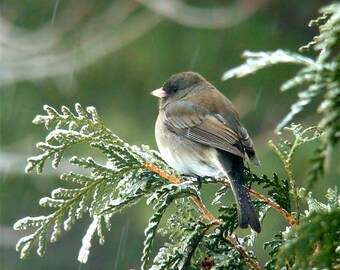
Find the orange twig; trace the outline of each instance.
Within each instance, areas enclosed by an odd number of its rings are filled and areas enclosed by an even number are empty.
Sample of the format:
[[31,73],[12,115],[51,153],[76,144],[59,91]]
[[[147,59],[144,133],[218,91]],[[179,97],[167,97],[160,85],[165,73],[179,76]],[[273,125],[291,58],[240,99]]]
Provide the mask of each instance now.
[[[157,167],[153,164],[149,162],[146,162],[145,166],[146,168],[147,169],[155,172],[162,177],[175,184],[179,184],[184,182],[184,180],[180,179],[178,179],[166,173],[162,170]],[[218,222],[212,215],[208,210],[200,199],[194,196],[192,196],[193,201],[194,201],[201,210],[203,214],[205,219],[209,220],[211,222]]]
[[[298,225],[299,223],[298,221],[294,219],[290,213],[289,213],[284,209],[278,205],[269,198],[268,198],[254,190],[250,188],[248,188],[248,192],[252,195],[258,198],[266,203],[276,210],[287,220],[290,225],[294,227]],[[231,187],[230,183],[226,180],[222,180],[221,183],[226,186],[230,188],[232,188]]]
[[157,167],[153,164],[147,161],[146,160],[145,168],[151,171],[153,171],[155,172],[162,177],[166,179],[172,183],[177,184],[183,183],[185,181],[181,179],[178,179],[168,174],[162,170]]
[[261,270],[261,268],[257,263],[256,261],[255,261],[251,258],[249,256],[243,248],[243,247],[239,245],[235,239],[232,236],[228,235],[223,236],[236,248],[247,261],[252,268],[257,270]]
[[249,193],[257,197],[265,202],[280,213],[281,215],[285,217],[289,224],[293,227],[297,226],[299,223],[298,221],[294,219],[290,213],[289,213],[284,209],[278,205],[270,199],[250,188],[248,188]]
[[[252,268],[257,270],[261,270],[261,268],[246,252],[237,242],[233,237],[229,235],[225,235],[224,237],[237,249],[246,260]],[[180,179],[178,179],[168,174],[151,163],[150,162],[146,162],[145,167],[147,169],[155,172],[162,177],[175,184],[179,184],[184,182],[184,180]],[[220,222],[213,217],[213,216],[208,210],[200,199],[194,196],[191,196],[192,199],[200,209],[203,213],[203,217],[211,222],[216,226],[220,224]]]

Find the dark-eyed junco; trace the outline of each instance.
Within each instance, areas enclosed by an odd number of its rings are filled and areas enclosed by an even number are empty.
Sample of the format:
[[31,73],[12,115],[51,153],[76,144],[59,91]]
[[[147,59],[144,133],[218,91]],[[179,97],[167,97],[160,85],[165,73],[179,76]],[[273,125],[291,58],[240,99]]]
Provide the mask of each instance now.
[[171,76],[164,84],[162,88],[152,91],[151,94],[160,98],[159,114],[156,123],[155,132],[157,144],[162,157],[169,165],[182,174],[197,176],[226,176],[231,184],[237,205],[239,227],[244,228],[250,227],[257,232],[261,232],[261,226],[243,178],[243,167],[246,154],[254,164],[259,165],[259,161],[253,143],[246,130],[240,122],[239,117],[232,103],[211,84],[200,75],[193,72],[183,72]]

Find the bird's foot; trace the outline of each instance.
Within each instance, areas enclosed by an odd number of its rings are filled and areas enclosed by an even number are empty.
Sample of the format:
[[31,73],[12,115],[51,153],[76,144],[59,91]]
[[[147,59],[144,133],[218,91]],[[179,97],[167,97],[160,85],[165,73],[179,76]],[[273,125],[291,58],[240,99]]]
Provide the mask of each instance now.
[[196,182],[197,186],[197,189],[200,190],[202,186],[202,181],[203,177],[199,176],[186,175],[184,174],[181,176],[188,180],[194,182]]

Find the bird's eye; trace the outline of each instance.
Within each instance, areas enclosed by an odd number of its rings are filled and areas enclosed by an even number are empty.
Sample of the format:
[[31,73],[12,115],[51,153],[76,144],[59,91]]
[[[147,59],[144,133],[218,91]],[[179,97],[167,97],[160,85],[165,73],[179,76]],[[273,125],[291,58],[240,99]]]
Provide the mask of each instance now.
[[170,88],[170,92],[173,94],[177,92],[178,91],[178,87],[176,86],[171,86]]

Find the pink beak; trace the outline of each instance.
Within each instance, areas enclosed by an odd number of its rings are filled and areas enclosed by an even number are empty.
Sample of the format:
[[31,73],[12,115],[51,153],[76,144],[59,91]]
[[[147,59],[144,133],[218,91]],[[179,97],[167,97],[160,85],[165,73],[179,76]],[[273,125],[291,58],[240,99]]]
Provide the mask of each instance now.
[[167,96],[167,94],[162,88],[158,88],[160,89],[153,90],[150,94],[159,98],[163,98]]

